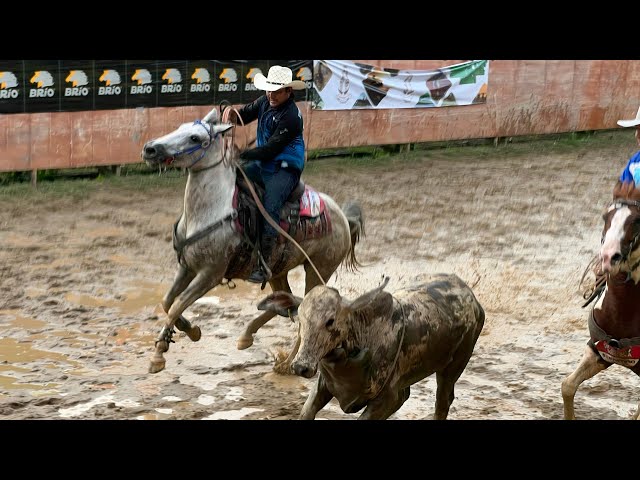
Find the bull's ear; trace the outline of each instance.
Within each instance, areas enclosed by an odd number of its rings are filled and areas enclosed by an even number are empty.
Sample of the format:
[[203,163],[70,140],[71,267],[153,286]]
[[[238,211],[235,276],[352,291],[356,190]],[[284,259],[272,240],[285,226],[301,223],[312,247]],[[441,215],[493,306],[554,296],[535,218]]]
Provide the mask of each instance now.
[[269,295],[257,305],[258,310],[270,311],[287,318],[297,315],[297,311],[302,299],[293,295],[290,293],[282,291],[278,291]]
[[205,116],[202,121],[204,122],[213,123],[217,122],[218,117],[218,113],[216,108],[215,108],[205,115]]

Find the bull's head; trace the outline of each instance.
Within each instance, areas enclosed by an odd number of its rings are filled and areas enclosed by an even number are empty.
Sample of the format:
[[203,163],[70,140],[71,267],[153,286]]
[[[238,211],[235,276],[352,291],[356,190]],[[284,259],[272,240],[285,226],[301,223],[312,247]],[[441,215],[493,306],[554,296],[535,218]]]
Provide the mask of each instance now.
[[300,347],[292,362],[292,369],[295,374],[307,378],[313,377],[317,373],[318,364],[322,358],[341,345],[348,335],[350,326],[350,316],[370,308],[389,281],[387,276],[382,285],[375,289],[362,295],[352,302],[342,298],[336,289],[320,285],[312,288],[302,300],[287,292],[277,291],[260,302],[257,309],[271,311],[280,315],[290,317],[297,317],[299,324]]

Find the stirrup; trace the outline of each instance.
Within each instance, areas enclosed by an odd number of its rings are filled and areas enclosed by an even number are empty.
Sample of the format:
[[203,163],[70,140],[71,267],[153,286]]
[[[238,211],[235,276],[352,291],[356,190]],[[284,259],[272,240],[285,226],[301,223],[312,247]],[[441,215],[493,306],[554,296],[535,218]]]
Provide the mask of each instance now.
[[261,253],[262,252],[258,252],[258,263],[255,269],[251,273],[247,279],[248,282],[262,284],[261,290],[265,288],[266,283],[271,277],[271,271],[265,261]]
[[271,272],[266,272],[261,268],[257,268],[259,269],[254,270],[247,279],[248,282],[262,284],[261,290],[265,288],[266,282],[271,278]]

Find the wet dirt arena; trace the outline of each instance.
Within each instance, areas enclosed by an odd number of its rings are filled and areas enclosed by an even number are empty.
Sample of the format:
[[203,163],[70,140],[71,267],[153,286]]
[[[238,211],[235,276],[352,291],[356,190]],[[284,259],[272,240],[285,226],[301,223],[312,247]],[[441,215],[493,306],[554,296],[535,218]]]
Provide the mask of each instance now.
[[[136,186],[136,176],[96,182],[88,189],[80,180],[72,193],[56,193],[42,184],[35,192],[28,188],[12,194],[1,192],[0,231],[0,419],[296,419],[313,380],[273,373],[274,355],[292,347],[297,327],[289,320],[277,316],[256,333],[254,345],[245,351],[236,350],[236,339],[257,312],[255,305],[271,291],[239,280],[234,290],[221,285],[210,291],[184,314],[202,329],[201,341],[193,343],[180,332],[166,355],[166,369],[155,375],[147,373],[154,342],[165,320],[159,301],[172,282],[176,264],[171,244],[171,228],[181,210],[185,178],[175,174],[149,189]],[[390,275],[389,292],[413,284],[433,272],[452,272],[470,284],[486,312],[486,323],[467,368],[457,383],[449,419],[562,419],[561,380],[576,368],[588,338],[586,315],[577,286],[587,263],[599,247],[603,212],[615,180],[634,148],[632,132],[621,141],[556,149],[551,142],[497,148],[417,151],[370,163],[336,158],[312,161],[302,176],[308,184],[331,195],[340,205],[353,198],[363,206],[367,234],[356,247],[357,258],[367,266],[354,274],[341,269],[328,282],[351,300],[378,285],[382,275]],[[583,419],[627,419],[637,408],[638,378],[622,367],[614,366],[583,384],[576,396],[576,417]],[[435,375],[412,385],[410,398],[391,419],[429,419],[434,411]],[[319,419],[356,419],[358,414],[343,414],[334,398],[318,415]],[[294,295],[303,296],[304,271],[300,267],[289,274]]]

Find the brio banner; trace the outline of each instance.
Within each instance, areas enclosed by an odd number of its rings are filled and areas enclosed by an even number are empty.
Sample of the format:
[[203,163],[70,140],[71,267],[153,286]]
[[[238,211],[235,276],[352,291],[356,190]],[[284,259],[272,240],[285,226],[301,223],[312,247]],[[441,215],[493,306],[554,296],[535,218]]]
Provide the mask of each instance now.
[[308,87],[307,92],[296,92],[296,100],[307,100],[312,84],[313,60],[42,60],[8,61],[0,60],[0,114],[98,110],[132,108],[177,107],[193,105],[217,105],[224,101],[235,105],[249,103],[265,93],[254,87],[253,80],[256,74],[267,75],[271,65],[287,65],[293,70],[294,78],[305,81]]
[[157,73],[159,77],[159,88],[157,94],[157,102],[156,106],[183,106],[187,105],[187,85],[188,65],[188,61],[168,61],[157,62]]
[[7,113],[23,113],[25,110],[25,105],[26,85],[24,79],[24,64],[20,61],[12,61],[0,60],[0,112]]
[[113,109],[121,109],[126,107],[127,88],[126,87],[127,72],[125,62],[121,60],[96,60],[94,63],[95,67],[94,82],[94,110]]
[[60,111],[62,85],[59,62],[54,60],[30,60],[24,62],[24,78],[26,94],[24,113]]
[[65,105],[65,110],[73,111],[94,109],[94,91],[95,87],[94,76],[94,62],[83,60],[67,60],[59,62],[59,71],[61,82],[61,86],[60,105]]

